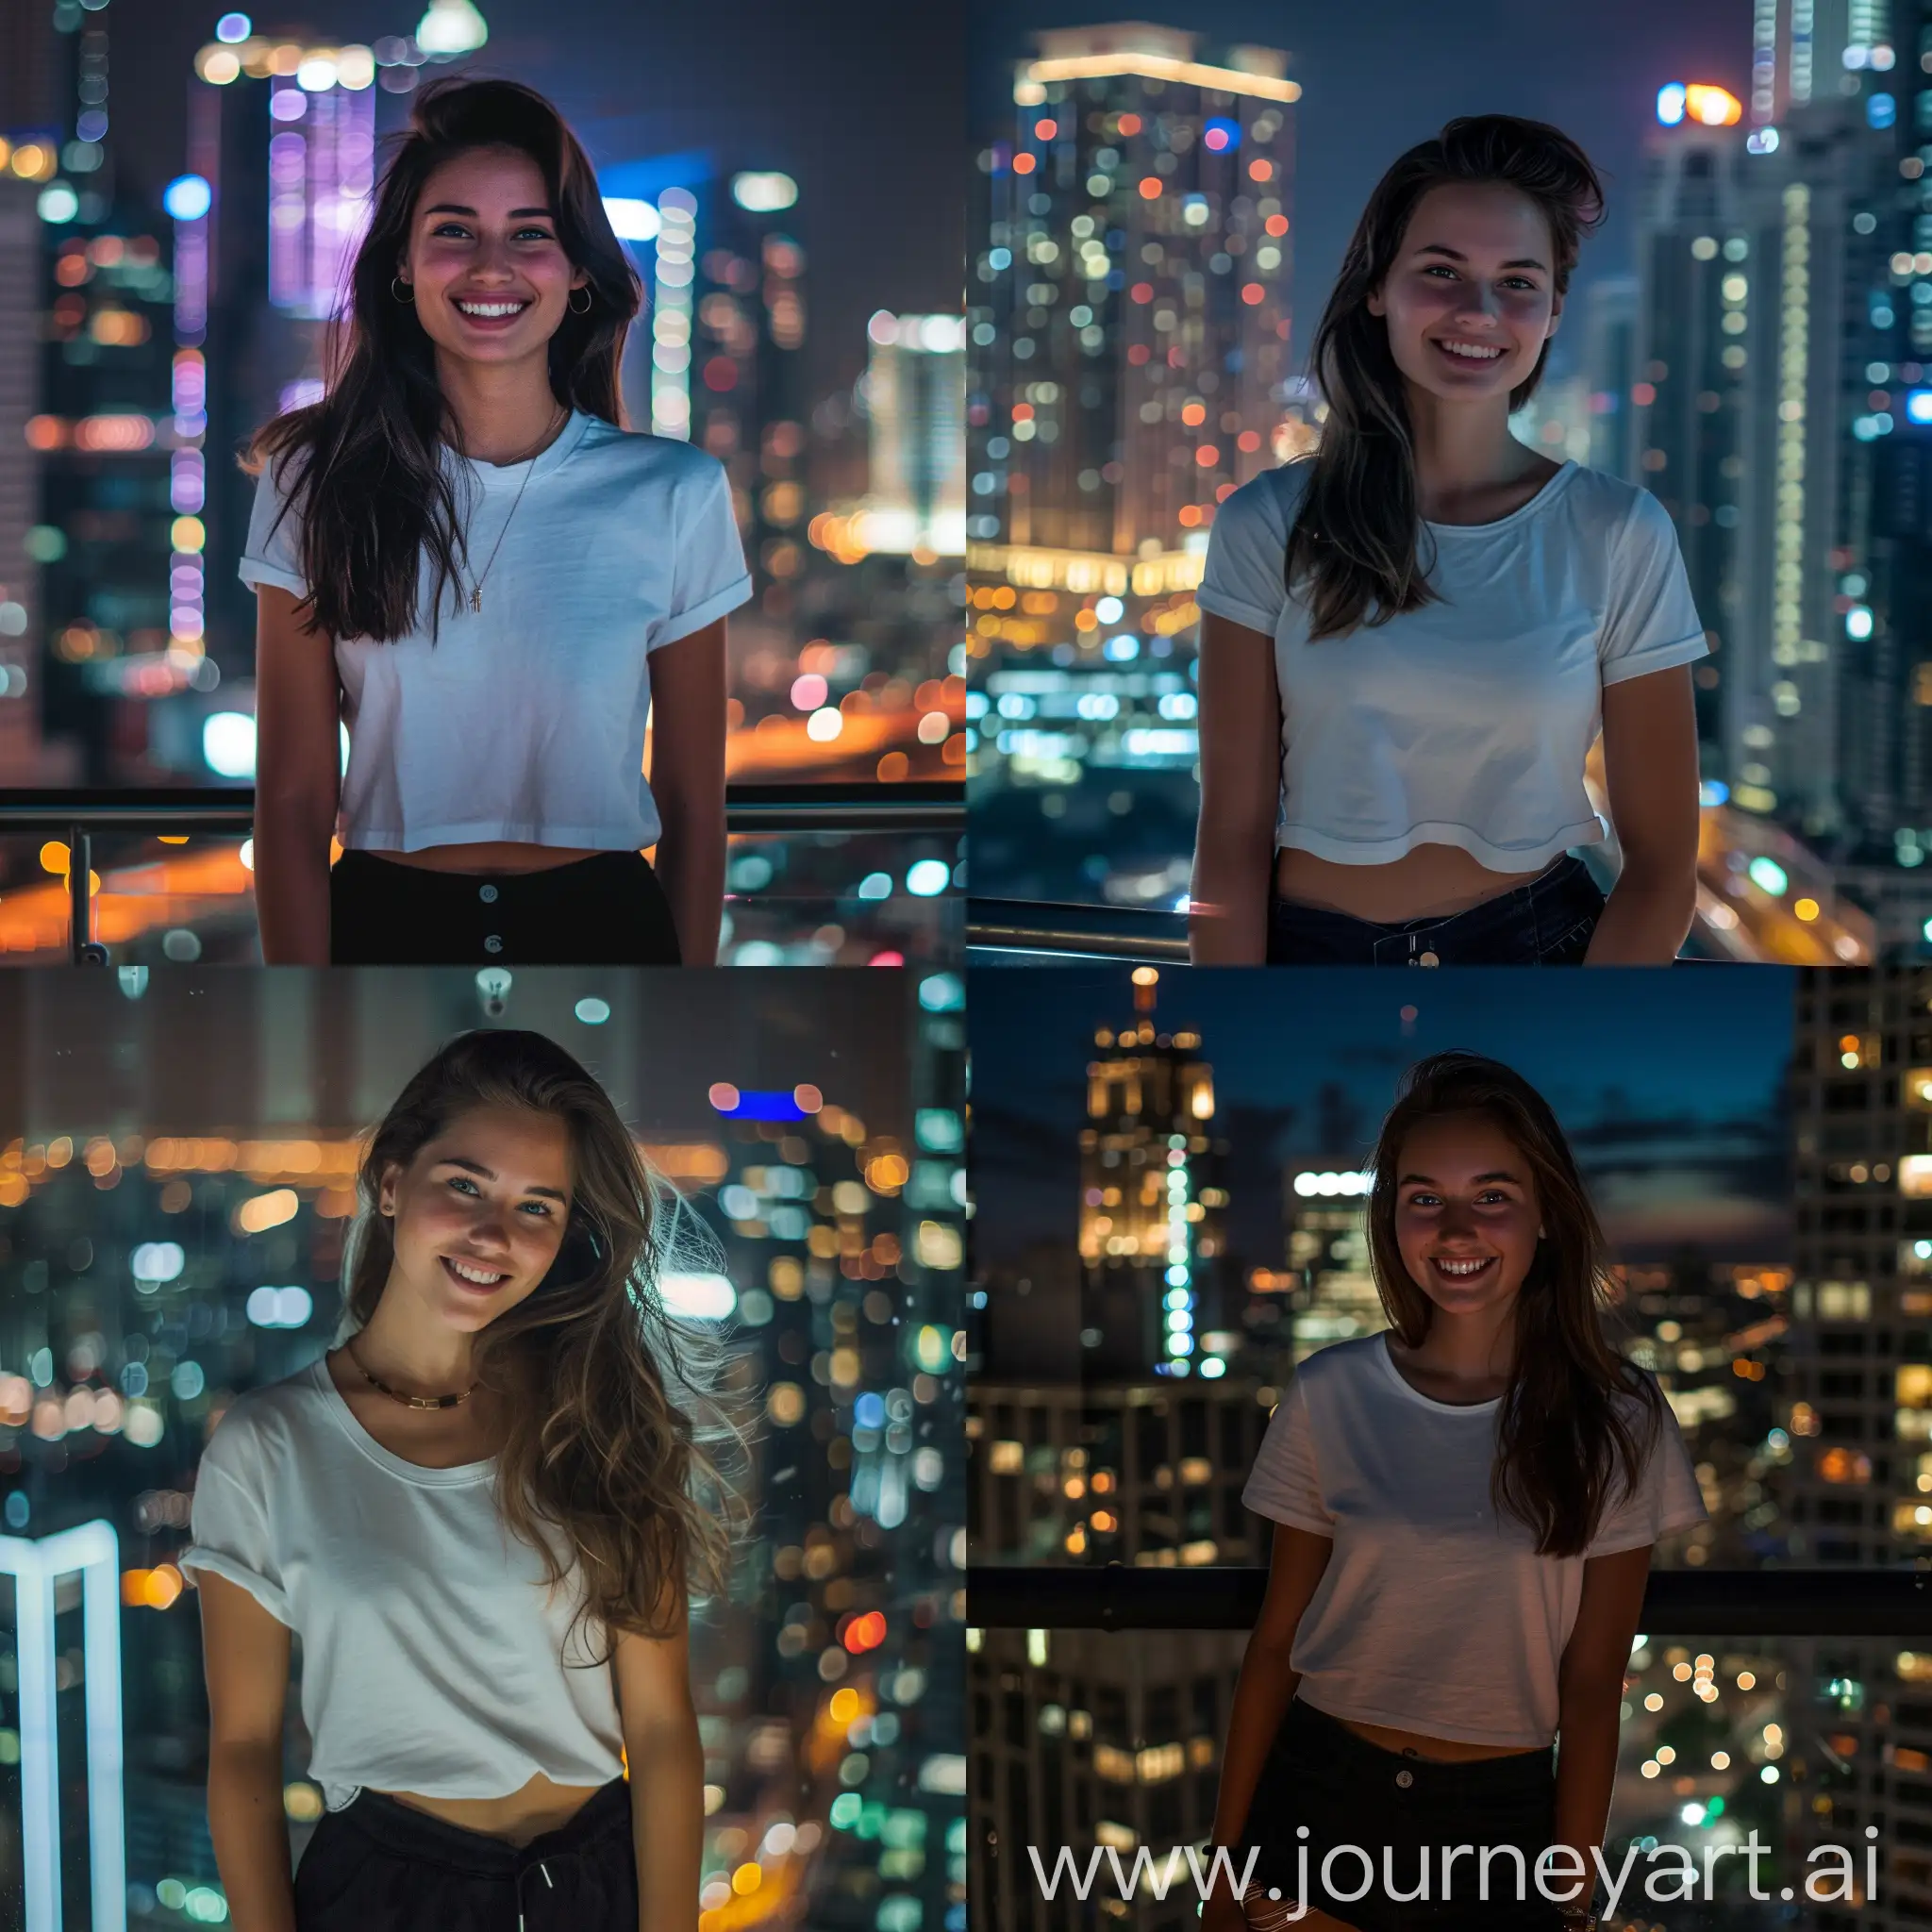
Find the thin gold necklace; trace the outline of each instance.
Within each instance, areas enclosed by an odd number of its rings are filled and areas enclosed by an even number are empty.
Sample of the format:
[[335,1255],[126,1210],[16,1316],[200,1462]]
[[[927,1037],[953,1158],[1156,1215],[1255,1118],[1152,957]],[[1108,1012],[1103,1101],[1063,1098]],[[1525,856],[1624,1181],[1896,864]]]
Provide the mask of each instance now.
[[480,1380],[472,1384],[468,1390],[458,1393],[436,1396],[419,1396],[405,1394],[391,1388],[371,1373],[357,1356],[352,1343],[345,1341],[343,1347],[352,1363],[371,1386],[391,1400],[416,1410],[445,1410],[462,1405],[480,1384]]
[[[525,471],[509,513],[507,517],[481,575],[472,580],[469,598],[472,613],[479,613],[482,608],[481,591],[483,582],[491,567],[533,473],[535,457],[554,437],[560,425],[554,417],[543,434],[524,456],[512,460],[532,465]],[[568,421],[568,410],[561,412]]]

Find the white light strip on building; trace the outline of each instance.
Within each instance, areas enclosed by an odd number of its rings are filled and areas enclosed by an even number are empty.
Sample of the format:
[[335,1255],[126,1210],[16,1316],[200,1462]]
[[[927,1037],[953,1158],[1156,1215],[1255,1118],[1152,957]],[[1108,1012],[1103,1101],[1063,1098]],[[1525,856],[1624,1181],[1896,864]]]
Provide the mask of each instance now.
[[690,372],[691,360],[692,290],[695,269],[695,198],[687,189],[665,189],[657,201],[661,225],[657,238],[653,291],[651,405],[653,434],[689,441],[691,424]]
[[1199,86],[1208,91],[1290,103],[1300,100],[1302,89],[1292,80],[1198,63],[1148,53],[1123,52],[1038,59],[1021,64],[1021,84],[1128,76]]
[[21,1732],[25,1932],[62,1932],[55,1624],[57,1579],[78,1571],[82,1579],[83,1659],[88,1769],[88,1822],[92,1932],[125,1932],[126,1913],[118,1541],[111,1524],[101,1519],[40,1540],[0,1537],[0,1572],[15,1578],[17,1670]]

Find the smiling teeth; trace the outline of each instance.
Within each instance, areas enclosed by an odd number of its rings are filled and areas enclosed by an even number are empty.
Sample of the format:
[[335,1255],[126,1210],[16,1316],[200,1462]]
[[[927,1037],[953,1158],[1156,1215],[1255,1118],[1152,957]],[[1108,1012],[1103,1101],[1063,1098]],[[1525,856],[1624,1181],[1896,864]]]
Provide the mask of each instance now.
[[506,302],[489,303],[458,301],[456,305],[462,312],[475,316],[488,318],[501,317],[520,313],[527,305],[522,302]]
[[452,1257],[445,1257],[451,1269],[461,1278],[479,1286],[492,1286],[508,1277],[499,1272],[475,1270]]
[[1479,1273],[1489,1265],[1489,1257],[1474,1260],[1452,1260],[1437,1257],[1434,1265],[1443,1273],[1457,1276],[1469,1276]]
[[1470,359],[1491,360],[1502,356],[1502,348],[1495,346],[1486,347],[1445,341],[1438,343],[1449,353]]

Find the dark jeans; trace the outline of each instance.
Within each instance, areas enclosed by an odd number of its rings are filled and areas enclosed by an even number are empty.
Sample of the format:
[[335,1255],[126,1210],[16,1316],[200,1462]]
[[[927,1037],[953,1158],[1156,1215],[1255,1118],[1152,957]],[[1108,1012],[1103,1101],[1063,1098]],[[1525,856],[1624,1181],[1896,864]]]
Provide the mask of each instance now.
[[[1231,1851],[1238,1874],[1251,1845],[1259,1847],[1249,1888],[1325,1911],[1365,1932],[1559,1932],[1558,1911],[1536,1886],[1536,1858],[1553,1839],[1555,1796],[1553,1752],[1548,1748],[1471,1762],[1443,1763],[1388,1751],[1359,1737],[1330,1716],[1299,1699],[1291,1704],[1262,1774],[1241,1840]],[[1483,1847],[1517,1846],[1524,1855],[1520,1902],[1516,1860],[1501,1849],[1489,1860],[1487,1902],[1481,1896]],[[1428,1896],[1406,1903],[1390,1896],[1419,1891],[1424,1848],[1428,1850]],[[1442,1847],[1475,1847],[1452,1862],[1443,1897]],[[1548,1881],[1559,1894],[1572,1889],[1561,1860]],[[1374,1870],[1352,1850],[1337,1853],[1324,1876],[1324,1858],[1335,1846],[1361,1847]]]
[[650,863],[638,852],[609,852],[537,872],[478,874],[436,872],[354,850],[342,853],[330,873],[331,959],[334,964],[673,965],[680,963],[679,942],[668,901]]
[[314,1832],[294,1874],[296,1932],[637,1932],[639,1901],[627,1783],[620,1777],[602,1789],[563,1826],[517,1848],[503,1840],[460,1827],[366,1789],[344,1809],[325,1814]]
[[1455,914],[1382,925],[1335,911],[1272,899],[1270,910],[1267,963],[1307,965],[1580,965],[1606,900],[1580,859],[1568,856],[1528,883]]

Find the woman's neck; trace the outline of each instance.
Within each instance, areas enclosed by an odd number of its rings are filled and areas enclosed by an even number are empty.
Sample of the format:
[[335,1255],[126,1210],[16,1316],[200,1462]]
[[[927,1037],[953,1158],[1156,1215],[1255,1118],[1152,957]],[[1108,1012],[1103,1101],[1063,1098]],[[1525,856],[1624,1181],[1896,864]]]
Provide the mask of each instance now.
[[464,456],[480,462],[506,464],[529,458],[557,432],[568,413],[551,391],[546,358],[534,358],[505,365],[477,364],[440,353],[437,359],[438,379],[453,419],[458,445]]
[[1507,1383],[1514,1364],[1514,1299],[1500,1307],[1453,1315],[1436,1307],[1426,1336],[1410,1354],[1412,1360],[1448,1382],[1476,1390]]
[[1496,404],[1451,404],[1410,384],[1407,400],[1419,505],[1425,520],[1454,522],[1462,520],[1456,512],[1467,507],[1484,508],[1486,497],[1515,485],[1546,465],[1547,460],[1520,441],[1509,431],[1507,408]]
[[368,1324],[353,1339],[353,1358],[361,1368],[404,1393],[430,1395],[460,1392],[470,1388],[475,1378],[472,1336],[437,1320],[410,1295],[393,1273]]

